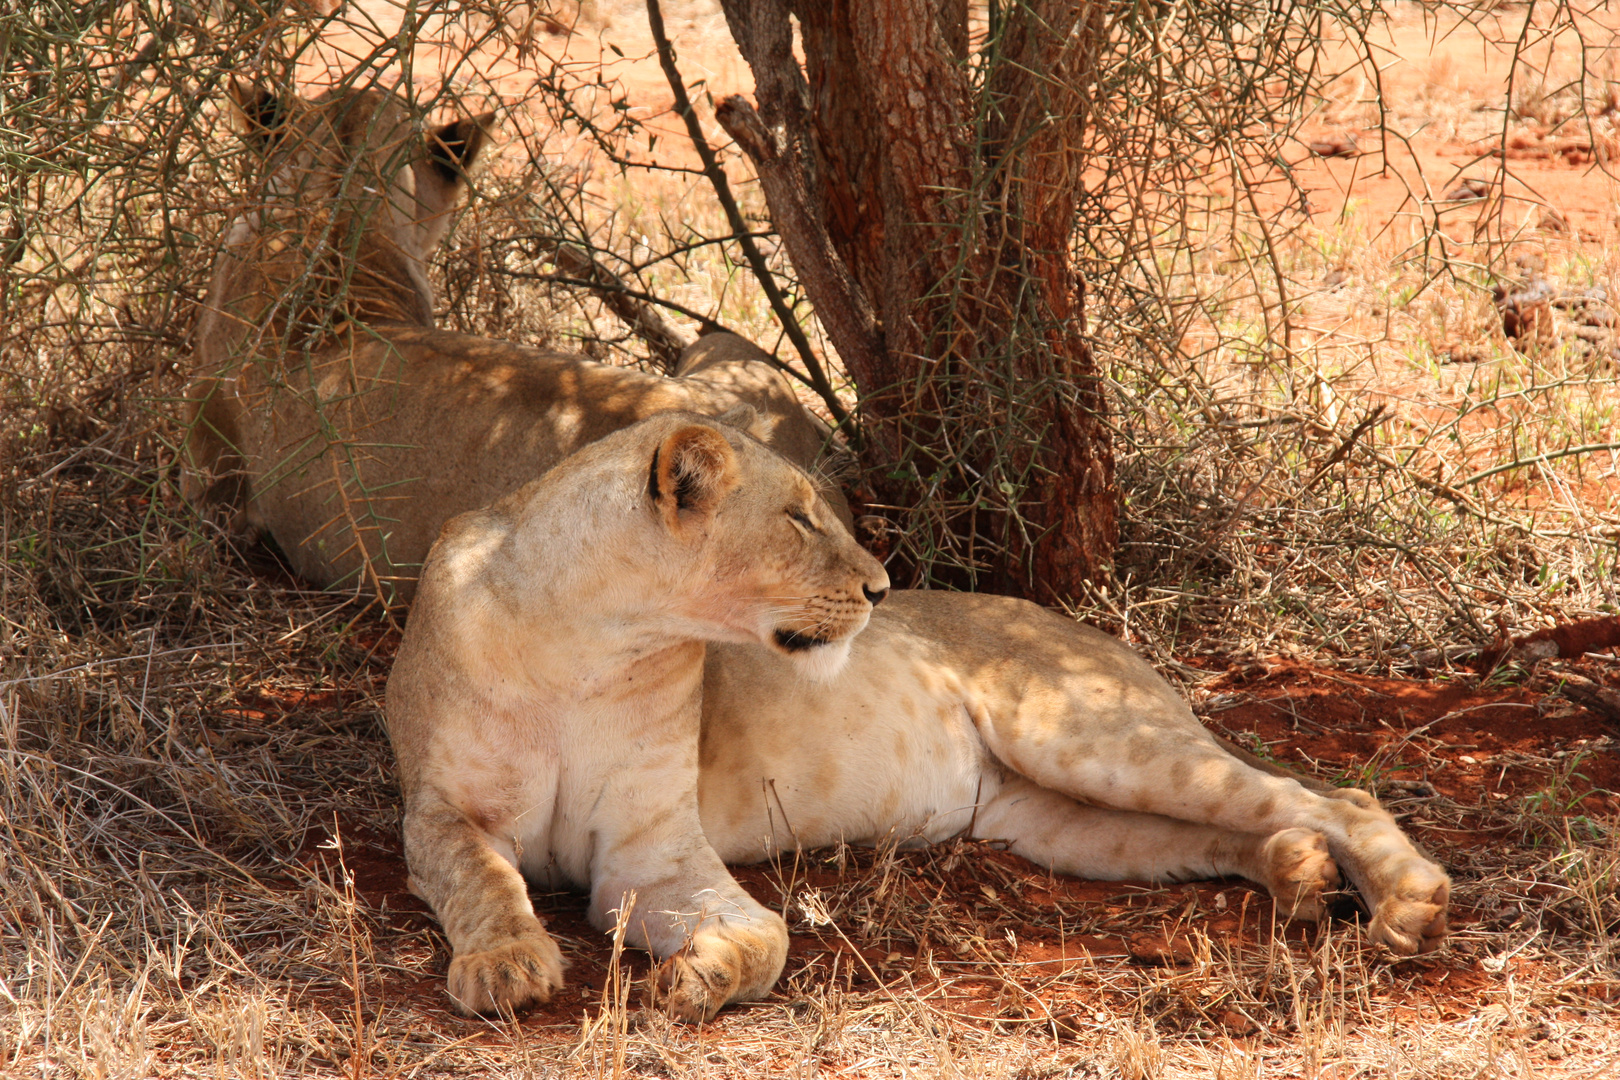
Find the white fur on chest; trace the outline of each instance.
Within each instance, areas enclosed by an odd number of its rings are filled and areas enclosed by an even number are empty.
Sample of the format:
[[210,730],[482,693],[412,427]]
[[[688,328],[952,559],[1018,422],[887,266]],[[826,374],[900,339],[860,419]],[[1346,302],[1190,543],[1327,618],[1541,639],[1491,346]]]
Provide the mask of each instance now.
[[654,791],[660,804],[683,785],[692,788],[696,771],[697,700],[702,658],[702,645],[652,646],[633,641],[587,660],[566,639],[524,648],[519,634],[512,652],[477,667],[474,696],[488,703],[488,711],[473,733],[462,732],[439,748],[440,787],[491,836],[499,853],[539,886],[589,886],[599,851],[618,834],[641,827],[636,808]]

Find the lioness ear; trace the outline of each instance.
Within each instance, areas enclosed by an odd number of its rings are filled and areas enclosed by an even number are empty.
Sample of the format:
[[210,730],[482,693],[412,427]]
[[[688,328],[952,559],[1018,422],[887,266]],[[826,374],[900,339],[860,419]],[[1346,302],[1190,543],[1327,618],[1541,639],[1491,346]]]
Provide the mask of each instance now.
[[767,442],[774,427],[772,420],[749,404],[743,403],[735,406],[718,417],[721,422],[744,431],[753,437],[763,442]]
[[286,104],[283,96],[249,79],[233,76],[228,81],[229,110],[233,126],[246,141],[259,147],[267,143],[275,136],[286,117]]
[[714,428],[701,425],[688,425],[678,429],[664,439],[654,453],[649,471],[648,493],[671,531],[679,530],[683,523],[683,515],[708,517],[727,494],[738,486],[739,480],[735,453],[723,434]]
[[426,136],[429,160],[446,183],[458,183],[465,180],[468,172],[488,139],[488,131],[497,119],[495,112],[487,112],[476,116],[460,119],[429,131]]

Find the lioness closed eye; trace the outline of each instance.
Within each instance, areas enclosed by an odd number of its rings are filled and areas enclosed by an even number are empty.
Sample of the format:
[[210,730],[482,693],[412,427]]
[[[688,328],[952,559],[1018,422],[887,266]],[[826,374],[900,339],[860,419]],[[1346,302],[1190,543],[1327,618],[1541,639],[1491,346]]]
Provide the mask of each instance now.
[[1073,876],[1162,880],[1241,875],[1269,889],[1283,915],[1314,920],[1345,872],[1371,908],[1368,935],[1400,955],[1433,950],[1445,935],[1449,880],[1362,791],[1320,793],[1242,761],[1213,738],[1150,666],[1113,638],[1020,600],[948,593],[900,592],[883,601],[888,579],[836,521],[800,471],[739,430],[689,415],[668,414],[596,442],[494,507],[453,519],[430,556],[387,693],[388,720],[406,800],[405,845],[415,890],[433,906],[451,942],[450,992],[464,1008],[483,1011],[544,1000],[562,981],[559,953],[529,906],[524,880],[589,887],[591,920],[602,928],[633,889],[629,939],[663,959],[657,992],[675,1016],[700,1021],[727,1003],[768,993],[787,954],[786,926],[747,895],[723,868],[795,846],[962,834],[1005,840],[1033,862]]

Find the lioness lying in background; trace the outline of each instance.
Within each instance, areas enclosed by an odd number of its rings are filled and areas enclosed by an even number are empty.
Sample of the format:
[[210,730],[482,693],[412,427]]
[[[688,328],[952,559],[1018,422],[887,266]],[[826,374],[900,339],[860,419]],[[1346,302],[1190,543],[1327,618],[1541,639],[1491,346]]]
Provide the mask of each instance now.
[[[310,100],[236,85],[232,105],[248,141],[264,161],[265,185],[231,227],[216,263],[198,326],[183,488],[193,502],[228,505],[239,529],[269,532],[300,575],[321,587],[341,583],[386,588],[408,601],[421,563],[446,519],[505,495],[588,442],[655,413],[675,408],[714,414],[748,403],[769,419],[769,444],[809,469],[828,442],[828,428],[804,409],[762,351],[733,335],[711,335],[687,350],[678,379],[437,329],[424,261],[444,236],[494,114],[464,118],[420,133],[401,99],[379,89],[338,88]],[[835,486],[822,489],[846,522],[849,510]]]
[[728,1002],[764,996],[778,978],[789,945],[783,921],[749,897],[722,866],[804,846],[969,836],[1002,839],[1036,864],[1079,877],[1170,880],[1239,874],[1270,890],[1282,915],[1315,920],[1343,870],[1358,886],[1372,913],[1367,934],[1399,955],[1434,950],[1445,935],[1449,881],[1365,792],[1319,793],[1239,759],[1204,729],[1172,688],[1121,642],[1021,600],[950,593],[898,592],[873,611],[889,584],[882,568],[858,548],[803,472],[741,429],[688,414],[664,414],[603,438],[497,504],[453,519],[432,551],[387,690],[387,719],[406,802],[404,833],[413,889],[433,907],[453,946],[448,989],[465,1009],[488,1012],[546,999],[563,980],[559,950],[532,911],[525,881],[589,888],[591,922],[605,930],[633,892],[627,938],[662,959],[657,992],[676,1017],[702,1021]]

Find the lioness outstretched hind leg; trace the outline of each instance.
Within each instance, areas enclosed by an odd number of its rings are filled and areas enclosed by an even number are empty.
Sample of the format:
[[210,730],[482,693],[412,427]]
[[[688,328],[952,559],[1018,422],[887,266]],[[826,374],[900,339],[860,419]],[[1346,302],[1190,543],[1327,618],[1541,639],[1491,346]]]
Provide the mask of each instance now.
[[1371,939],[1404,956],[1434,950],[1445,937],[1450,882],[1443,870],[1417,850],[1389,814],[1368,795],[1316,794],[1290,778],[1264,772],[1234,757],[1214,739],[1173,691],[1136,658],[1142,672],[1112,679],[1111,694],[1100,694],[1096,677],[1077,678],[1067,685],[1021,686],[1017,702],[1002,700],[975,717],[982,737],[999,761],[1041,786],[1084,803],[1263,837],[1301,828],[1322,835],[1340,871],[1357,886],[1372,916],[1366,929]]
[[1322,834],[1307,829],[1290,827],[1267,836],[1181,821],[1161,816],[1085,805],[1019,777],[1007,784],[976,813],[974,831],[977,837],[1006,839],[1015,853],[1052,871],[1094,880],[1139,879],[1166,882],[1239,876],[1263,886],[1277,900],[1279,914],[1289,918],[1317,921],[1324,912],[1324,895],[1338,888],[1341,878]]
[[[1264,774],[1236,760],[1208,738],[1189,713],[1183,725],[1139,724],[1124,733],[1091,730],[1082,752],[1089,765],[1064,752],[1060,737],[1034,753],[1031,747],[992,747],[1000,758],[1037,783],[1086,802],[1264,837],[1299,828],[1321,834],[1340,870],[1357,885],[1372,915],[1367,931],[1372,940],[1402,955],[1433,951],[1445,937],[1449,879],[1439,867],[1419,853],[1391,816],[1373,801],[1319,795],[1286,778]],[[1143,762],[1143,768],[1108,768],[1100,763]]]

